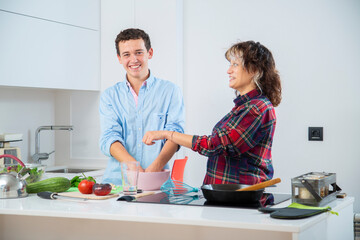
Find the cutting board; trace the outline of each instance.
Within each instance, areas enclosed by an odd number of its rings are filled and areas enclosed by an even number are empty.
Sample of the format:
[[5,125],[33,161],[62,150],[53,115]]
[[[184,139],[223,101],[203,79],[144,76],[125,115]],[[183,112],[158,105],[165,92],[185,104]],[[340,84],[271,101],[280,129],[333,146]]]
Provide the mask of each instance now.
[[63,196],[79,198],[84,198],[94,200],[103,200],[112,198],[120,196],[117,194],[110,194],[103,196],[97,196],[94,194],[83,194],[79,192],[61,192],[63,193],[58,193],[59,196]]

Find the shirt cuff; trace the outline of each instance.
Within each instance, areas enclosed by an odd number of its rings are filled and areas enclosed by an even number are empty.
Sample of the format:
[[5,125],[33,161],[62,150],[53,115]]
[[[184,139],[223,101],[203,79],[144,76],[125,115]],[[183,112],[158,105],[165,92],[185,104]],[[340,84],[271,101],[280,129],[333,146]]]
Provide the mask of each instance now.
[[107,141],[106,146],[106,150],[109,157],[111,157],[110,148],[113,143],[117,141],[119,142],[125,147],[123,140],[118,138],[109,138]]
[[194,151],[197,151],[198,141],[200,137],[197,135],[193,135],[192,141],[192,145],[191,149]]

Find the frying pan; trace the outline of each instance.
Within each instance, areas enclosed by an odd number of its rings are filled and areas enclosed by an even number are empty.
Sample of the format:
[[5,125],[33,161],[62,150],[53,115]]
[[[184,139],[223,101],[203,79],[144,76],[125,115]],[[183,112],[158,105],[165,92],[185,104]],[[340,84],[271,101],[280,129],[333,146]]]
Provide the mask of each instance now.
[[264,188],[275,184],[281,182],[280,178],[276,178],[271,180],[260,183],[254,185],[234,184],[214,184],[204,185],[201,187],[203,194],[205,198],[208,202],[220,203],[241,204],[255,203],[259,201],[264,192]]

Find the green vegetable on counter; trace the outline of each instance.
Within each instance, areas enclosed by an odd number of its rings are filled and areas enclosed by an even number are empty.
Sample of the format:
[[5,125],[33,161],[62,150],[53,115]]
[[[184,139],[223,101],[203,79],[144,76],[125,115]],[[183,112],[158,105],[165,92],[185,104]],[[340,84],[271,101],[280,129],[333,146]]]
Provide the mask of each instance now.
[[32,183],[27,185],[26,188],[27,193],[37,193],[46,191],[55,192],[62,192],[67,191],[70,187],[70,180],[64,177],[52,177],[54,178],[49,178],[38,182]]
[[79,183],[83,180],[86,180],[91,181],[95,183],[96,183],[96,180],[92,177],[90,176],[86,177],[84,173],[82,173],[83,177],[79,176],[77,176],[73,177],[70,181],[71,185],[71,187],[78,187]]

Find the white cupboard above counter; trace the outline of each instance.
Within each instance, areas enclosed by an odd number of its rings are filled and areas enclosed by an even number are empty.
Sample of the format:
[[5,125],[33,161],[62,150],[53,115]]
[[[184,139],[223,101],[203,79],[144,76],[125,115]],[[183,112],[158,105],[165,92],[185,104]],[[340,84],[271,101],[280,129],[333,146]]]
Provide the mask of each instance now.
[[47,20],[52,21],[59,22],[67,24],[95,30],[100,30],[100,0],[75,0],[77,1],[69,0],[0,0],[0,9],[5,11]]
[[[100,90],[100,31],[96,29],[92,29],[74,25],[70,23],[63,23],[16,13],[9,12],[2,9],[0,3],[0,35],[2,36],[0,40],[0,86],[27,87],[58,89],[85,90],[91,90],[96,91]],[[94,18],[99,22],[99,15],[95,15]],[[80,9],[81,5],[76,7]]]

